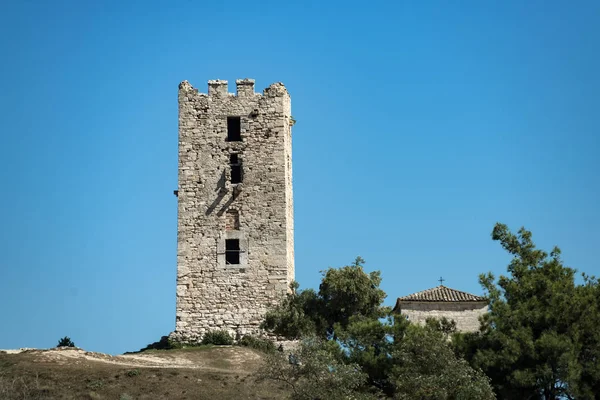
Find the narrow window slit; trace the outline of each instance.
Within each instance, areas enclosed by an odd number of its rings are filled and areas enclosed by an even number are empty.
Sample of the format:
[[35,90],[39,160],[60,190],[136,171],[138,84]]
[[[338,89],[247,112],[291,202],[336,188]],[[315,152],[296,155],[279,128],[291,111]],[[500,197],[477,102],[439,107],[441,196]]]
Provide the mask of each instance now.
[[241,134],[241,122],[240,117],[227,117],[227,140],[232,142],[237,141],[242,141]]
[[238,154],[231,154],[230,156],[231,178],[231,183],[233,184],[237,184],[242,183],[242,164],[239,158]]

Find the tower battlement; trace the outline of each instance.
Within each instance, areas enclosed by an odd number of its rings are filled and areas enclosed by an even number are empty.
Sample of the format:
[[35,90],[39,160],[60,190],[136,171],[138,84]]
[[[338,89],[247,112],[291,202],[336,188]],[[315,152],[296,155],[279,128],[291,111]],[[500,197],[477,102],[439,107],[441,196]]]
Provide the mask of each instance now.
[[200,92],[195,88],[186,80],[182,81],[179,85],[180,92],[189,93],[195,93],[200,96],[210,96],[218,98],[223,98],[232,96],[239,97],[248,97],[261,96],[263,95],[273,97],[289,95],[284,85],[280,82],[275,83],[264,89],[263,94],[254,92],[255,83],[254,79],[245,78],[236,80],[236,93],[232,93],[228,92],[228,80],[209,80],[207,93]]
[[291,149],[291,106],[290,97],[284,84],[274,82],[261,93],[254,93],[255,80],[239,78],[236,82],[236,94],[228,93],[228,82],[224,80],[209,80],[207,94],[201,93],[185,80],[179,84],[179,144],[177,281],[176,329],[171,335],[174,339],[189,342],[200,340],[207,330],[224,329],[235,335],[255,334],[268,308],[278,303],[287,291],[294,276],[293,205]]

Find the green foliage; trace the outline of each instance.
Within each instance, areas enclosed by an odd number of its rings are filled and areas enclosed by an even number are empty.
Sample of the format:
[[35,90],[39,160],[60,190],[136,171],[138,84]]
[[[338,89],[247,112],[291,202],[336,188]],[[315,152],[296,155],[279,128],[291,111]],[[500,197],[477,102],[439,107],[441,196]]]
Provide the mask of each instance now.
[[[188,344],[176,341],[169,339],[167,342],[167,346],[163,349],[168,350],[172,350],[181,349],[188,346],[195,346],[199,345],[196,343],[192,343],[188,345]],[[159,349],[161,348],[156,348]]]
[[319,297],[322,307],[319,312],[326,324],[327,334],[334,337],[334,328],[336,324],[341,328],[346,328],[351,317],[355,315],[360,315],[366,318],[380,318],[386,315],[386,309],[380,305],[386,297],[385,292],[379,288],[381,281],[380,271],[376,271],[366,274],[363,269],[364,259],[358,256],[353,264],[338,269],[330,268],[323,272],[323,278],[319,288]]
[[350,317],[354,315],[360,315],[371,318],[383,318],[390,310],[380,305],[386,296],[384,291],[379,288],[381,282],[380,271],[375,271],[368,274],[363,271],[364,260],[358,256],[353,264],[338,269],[330,268],[322,272],[323,277],[318,293],[311,289],[300,291],[297,283],[292,284],[291,291],[281,304],[268,312],[263,323],[262,328],[290,339],[298,339],[304,336],[315,334],[322,339],[335,337],[335,325],[343,329],[348,325]]
[[137,376],[140,375],[140,371],[137,369],[133,369],[135,370],[130,370],[126,372],[126,376],[131,377]]
[[96,379],[98,380],[88,380],[87,387],[88,389],[95,390],[101,389],[104,385],[104,382],[100,379]]
[[597,400],[600,394],[600,282],[597,278],[588,276],[583,273],[584,284],[578,287],[578,301],[579,305],[577,318],[577,322],[571,325],[571,330],[572,340],[576,343],[577,355],[577,369],[573,372],[569,372],[572,378],[570,379],[572,391],[582,398],[591,398],[595,395]]
[[73,341],[67,336],[64,337],[60,339],[57,345],[57,347],[75,347],[75,345]]
[[216,330],[214,331],[209,331],[205,333],[203,338],[201,344],[206,345],[210,344],[215,345],[233,345],[233,338],[227,331],[223,330]]
[[238,343],[239,345],[252,348],[266,353],[272,353],[276,351],[275,345],[272,340],[267,339],[254,337],[255,336],[245,335]]
[[[427,328],[412,327],[404,317],[393,315],[389,307],[381,306],[386,294],[379,288],[381,281],[379,272],[365,273],[362,267],[364,260],[359,256],[352,265],[336,269],[331,268],[324,272],[318,293],[309,290],[297,292],[298,284],[282,304],[268,313],[263,326],[279,334],[288,333],[291,338],[304,338],[298,351],[288,361],[279,354],[272,355],[262,375],[291,385],[295,399],[314,399],[379,398],[383,396],[399,398],[444,399],[493,399],[494,395],[487,378],[457,357],[449,346],[448,335],[456,329],[452,322],[431,320]],[[420,351],[419,346],[431,345],[432,351]],[[411,397],[416,392],[421,397]]]
[[393,317],[388,317],[385,321],[375,318],[358,315],[350,318],[346,330],[336,324],[337,342],[344,351],[339,354],[344,362],[360,365],[362,371],[366,373],[368,386],[373,387],[389,395],[394,393],[393,383],[388,379],[395,362],[391,356],[395,345],[393,337],[401,338],[408,323],[404,318],[399,318],[396,323]]
[[268,330],[278,335],[291,339],[298,339],[303,336],[313,334],[318,326],[323,326],[319,312],[321,301],[315,291],[310,289],[302,291],[298,291],[299,286],[296,281],[291,283],[291,293],[288,293],[283,301],[276,307],[268,311],[262,324],[261,328]]
[[530,232],[521,227],[517,235],[511,233],[505,224],[496,224],[492,234],[493,240],[499,241],[502,247],[514,257],[507,268],[509,276],[500,276],[497,282],[491,273],[480,276],[480,282],[489,294],[490,311],[484,318],[481,333],[456,335],[454,341],[456,354],[465,356],[474,367],[482,369],[490,378],[498,396],[504,399],[523,398],[538,399],[575,398],[588,399],[600,392],[600,334],[597,328],[600,324],[600,290],[597,279],[586,276],[584,285],[575,285],[575,270],[564,266],[560,256],[560,250],[555,247],[550,254],[536,248]]
[[392,354],[394,365],[391,375],[397,399],[424,400],[465,399],[479,400],[496,399],[488,379],[481,371],[471,368],[465,360],[456,357],[446,339],[446,334],[437,327],[411,325],[406,328],[404,337],[394,347]]
[[376,399],[375,394],[357,391],[366,381],[367,377],[356,364],[348,364],[340,362],[335,355],[336,349],[331,344],[316,338],[302,340],[298,349],[293,355],[287,356],[282,353],[276,352],[268,356],[260,373],[261,377],[278,381],[288,386],[292,392],[291,400],[336,399]]
[[[171,340],[168,336],[162,336],[160,340],[156,342],[149,344],[145,347],[139,350],[139,352],[150,350],[165,350],[180,349],[184,347],[184,344],[182,343]],[[127,354],[129,353],[124,353]]]
[[425,325],[431,329],[442,333],[447,336],[448,336],[457,332],[456,327],[456,322],[453,320],[448,320],[445,316],[440,319],[434,318],[426,318]]

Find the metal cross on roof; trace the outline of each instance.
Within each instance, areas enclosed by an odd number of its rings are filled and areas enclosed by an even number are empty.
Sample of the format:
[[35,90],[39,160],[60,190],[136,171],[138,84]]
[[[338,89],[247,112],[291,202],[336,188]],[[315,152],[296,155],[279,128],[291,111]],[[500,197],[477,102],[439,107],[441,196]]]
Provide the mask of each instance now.
[[441,286],[442,284],[443,286],[443,282],[445,281],[445,278],[444,280],[441,276],[439,280]]

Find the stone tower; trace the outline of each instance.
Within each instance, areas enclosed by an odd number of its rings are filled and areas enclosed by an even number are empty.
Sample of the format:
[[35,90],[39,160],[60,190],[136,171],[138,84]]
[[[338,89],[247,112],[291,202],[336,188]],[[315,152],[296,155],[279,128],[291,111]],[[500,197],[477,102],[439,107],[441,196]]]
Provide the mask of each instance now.
[[178,219],[176,329],[171,335],[173,339],[188,342],[198,341],[207,330],[225,329],[235,336],[257,333],[259,325],[267,309],[285,295],[294,276],[294,230],[292,189],[291,128],[292,124],[290,96],[282,83],[271,84],[262,94],[254,93],[254,79],[236,80],[236,94],[228,93],[227,81],[213,80],[208,82],[208,94],[200,93],[184,80],[179,86],[179,142]]

